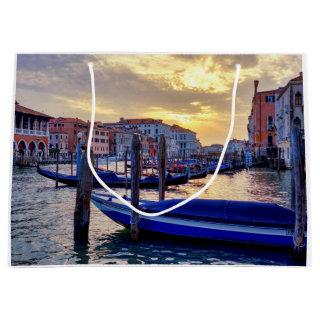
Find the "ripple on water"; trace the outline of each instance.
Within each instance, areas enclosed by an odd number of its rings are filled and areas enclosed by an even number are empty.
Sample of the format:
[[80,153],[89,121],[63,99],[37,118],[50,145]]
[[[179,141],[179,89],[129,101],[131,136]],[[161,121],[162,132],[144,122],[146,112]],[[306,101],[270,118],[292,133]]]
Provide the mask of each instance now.
[[[180,265],[193,264],[197,265],[206,264],[295,264],[286,252],[280,252],[266,249],[258,251],[246,248],[234,248],[228,245],[213,243],[196,243],[192,241],[183,241],[154,236],[144,236],[138,244],[131,241],[129,232],[102,214],[93,205],[90,220],[89,245],[78,246],[73,243],[73,214],[76,189],[67,187],[54,188],[55,182],[48,180],[37,174],[35,167],[22,169],[14,168],[13,172],[12,195],[11,228],[11,260],[13,265],[33,265],[88,264],[176,264]],[[279,175],[264,169],[257,169],[249,172],[241,171],[231,176],[225,175],[219,175],[214,184],[200,197],[204,198],[248,200],[259,201],[270,201],[288,207],[290,199],[290,173],[283,172]],[[204,179],[192,181],[186,185],[169,188],[166,194],[166,198],[182,198],[191,195],[207,182],[210,176]],[[156,190],[141,190],[141,197],[156,200],[158,195]],[[70,173],[70,165],[61,165],[60,170],[65,173]],[[124,190],[114,189],[121,194],[125,194]]]

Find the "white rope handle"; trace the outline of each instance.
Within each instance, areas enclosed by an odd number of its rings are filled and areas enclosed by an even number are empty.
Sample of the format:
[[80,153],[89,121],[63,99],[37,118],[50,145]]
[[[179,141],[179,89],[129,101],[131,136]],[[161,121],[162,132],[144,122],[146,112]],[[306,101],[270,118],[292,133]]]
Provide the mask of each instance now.
[[[180,207],[186,204],[192,200],[200,196],[204,191],[210,187],[216,178],[221,166],[227,147],[232,135],[234,127],[235,119],[235,113],[236,95],[237,87],[239,79],[241,66],[240,64],[236,64],[235,67],[236,68],[232,94],[232,98],[231,115],[229,131],[225,141],[224,146],[219,159],[218,164],[216,168],[214,173],[207,183],[199,190],[188,198],[178,203],[177,204],[159,212],[151,213],[145,212],[138,209],[133,206],[130,202],[126,200],[116,192],[106,185],[98,175],[95,170],[91,162],[90,152],[87,152],[87,160],[92,173],[96,179],[101,185],[103,188],[113,195],[129,208],[139,214],[145,216],[153,217],[162,215]],[[91,144],[95,119],[96,106],[95,87],[94,72],[92,63],[88,63],[91,78],[92,100],[91,120],[88,141],[88,150],[92,149],[91,148]]]

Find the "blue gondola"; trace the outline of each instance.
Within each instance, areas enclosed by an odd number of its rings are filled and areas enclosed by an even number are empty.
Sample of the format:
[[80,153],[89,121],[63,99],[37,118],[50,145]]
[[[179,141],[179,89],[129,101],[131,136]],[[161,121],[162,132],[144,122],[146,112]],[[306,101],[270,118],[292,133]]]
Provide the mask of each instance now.
[[[275,204],[243,201],[212,200],[196,199],[183,206],[173,211],[158,217],[149,217],[141,216],[139,223],[139,230],[143,230],[184,237],[246,243],[251,244],[278,246],[292,246],[295,220],[295,215],[293,211]],[[130,210],[117,199],[106,194],[92,193],[92,201],[96,206],[100,210],[111,219],[120,224],[126,227],[130,227]],[[158,201],[141,201],[139,205],[142,210],[149,212],[158,212],[171,206],[181,201],[181,199]]]
[[[117,175],[112,171],[96,170],[99,176],[110,188],[116,187],[123,188],[127,185],[129,189],[132,183],[129,176],[127,182],[125,177]],[[38,166],[37,170],[39,174],[47,178],[54,180],[58,179],[58,181],[60,183],[65,184],[69,186],[76,187],[78,182],[78,177],[76,176],[58,173],[58,178],[57,177],[56,173],[50,170],[46,170],[39,167]],[[186,184],[188,181],[188,175],[184,174],[174,175],[168,174],[166,178],[166,186]],[[157,188],[159,184],[159,178],[156,176],[149,176],[144,178],[140,179],[140,188]],[[93,184],[95,188],[101,187],[100,183],[94,178]]]

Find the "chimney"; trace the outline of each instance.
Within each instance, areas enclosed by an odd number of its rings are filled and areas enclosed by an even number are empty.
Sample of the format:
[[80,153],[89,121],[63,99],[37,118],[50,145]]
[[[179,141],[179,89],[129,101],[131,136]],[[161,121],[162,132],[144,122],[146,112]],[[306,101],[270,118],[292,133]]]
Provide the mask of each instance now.
[[300,72],[300,77],[303,77],[303,72]]
[[124,118],[122,116],[120,119],[120,122],[123,122],[124,120]]
[[259,84],[259,80],[254,80],[254,97],[257,93],[257,89]]

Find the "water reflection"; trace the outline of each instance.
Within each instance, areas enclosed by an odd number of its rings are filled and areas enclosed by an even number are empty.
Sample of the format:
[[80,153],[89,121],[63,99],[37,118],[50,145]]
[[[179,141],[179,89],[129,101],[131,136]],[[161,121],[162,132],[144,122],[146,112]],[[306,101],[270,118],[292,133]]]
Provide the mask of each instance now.
[[[48,180],[37,174],[35,168],[26,168],[22,169],[14,168],[13,175],[11,226],[12,265],[46,265],[99,263],[100,264],[265,264],[288,265],[295,264],[290,253],[283,250],[230,245],[207,241],[183,240],[151,234],[143,235],[139,243],[132,242],[128,231],[107,218],[93,206],[90,219],[89,244],[73,243],[73,217],[76,189],[62,186],[57,189],[53,188],[56,182]],[[286,207],[290,207],[290,172],[276,172],[263,169],[256,169],[249,172],[244,170],[231,175],[219,175],[213,185],[201,196],[204,198],[267,201],[279,204]],[[200,180],[194,180],[183,186],[169,187],[166,193],[166,198],[185,198],[204,186],[210,177]],[[141,190],[141,198],[157,199],[158,195],[156,190]],[[61,172],[70,173],[70,166],[66,165],[60,167]],[[126,194],[124,189],[115,189],[120,194]],[[129,196],[131,191],[126,191]]]

